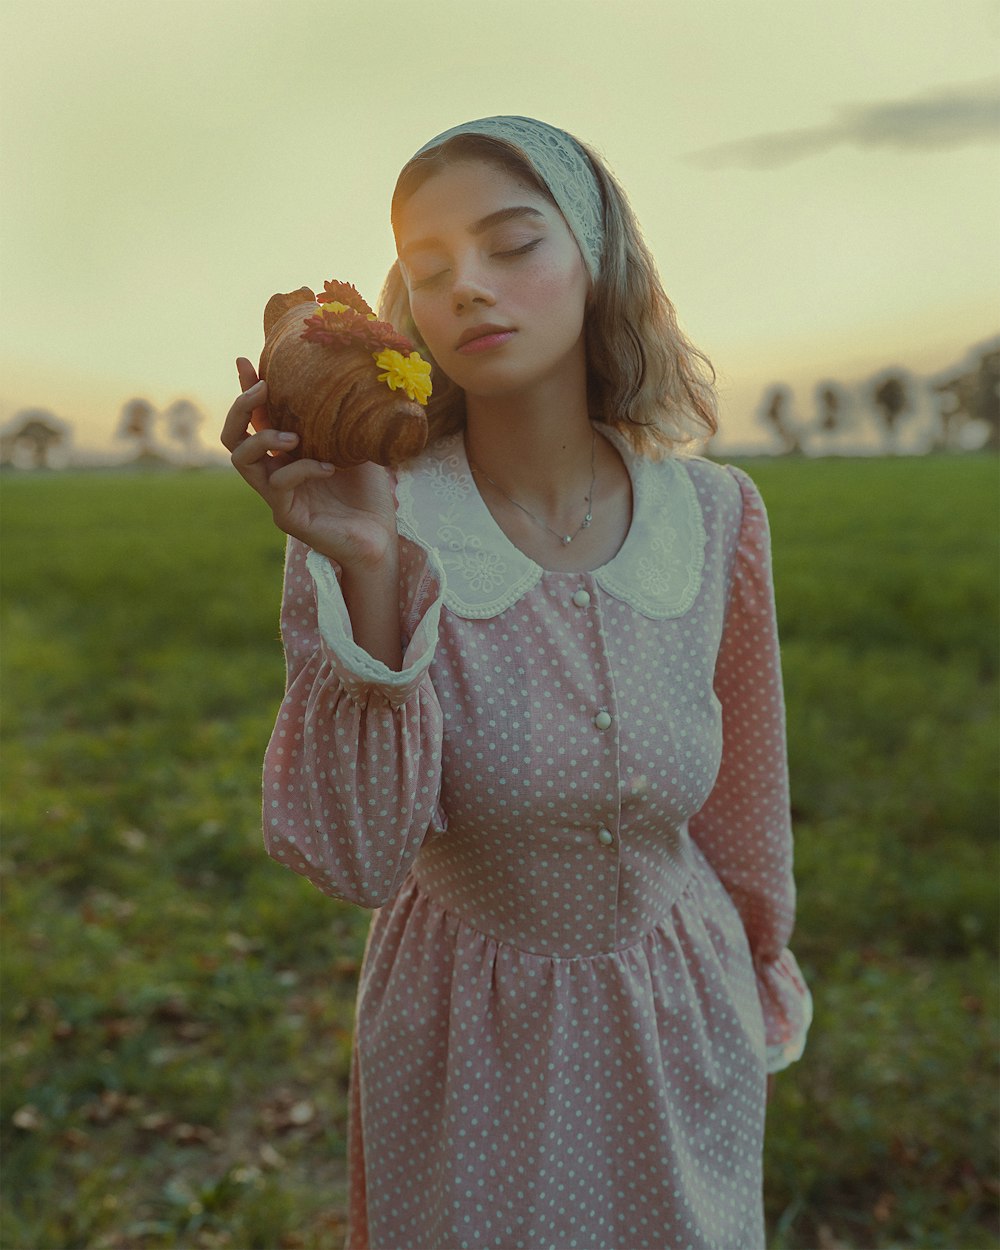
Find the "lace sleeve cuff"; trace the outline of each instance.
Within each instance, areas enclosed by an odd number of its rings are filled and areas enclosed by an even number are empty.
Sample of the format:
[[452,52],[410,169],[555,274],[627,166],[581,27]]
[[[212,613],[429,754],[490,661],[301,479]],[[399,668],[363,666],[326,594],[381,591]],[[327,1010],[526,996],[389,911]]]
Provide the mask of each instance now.
[[437,642],[442,601],[443,572],[433,552],[427,552],[428,565],[421,580],[421,587],[431,592],[430,601],[423,612],[405,650],[402,670],[397,672],[373,657],[354,641],[350,619],[340,586],[335,565],[324,556],[310,549],[306,562],[315,586],[318,627],[335,673],[352,700],[363,703],[373,691],[380,694],[394,707],[401,707],[415,693],[432,661]]
[[765,1023],[767,1050],[767,1072],[778,1072],[801,1058],[812,1019],[812,998],[792,952],[786,948],[777,959],[756,961],[757,982]]

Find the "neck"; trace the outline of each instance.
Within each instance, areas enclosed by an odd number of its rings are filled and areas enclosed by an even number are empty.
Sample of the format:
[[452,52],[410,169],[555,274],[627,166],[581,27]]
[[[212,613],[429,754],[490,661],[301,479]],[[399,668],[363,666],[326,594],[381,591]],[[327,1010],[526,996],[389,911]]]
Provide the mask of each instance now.
[[470,463],[526,508],[553,522],[559,530],[578,513],[590,486],[593,449],[593,432],[586,404],[586,381],[584,372],[577,385],[567,386],[564,377],[533,389],[530,394],[498,397],[467,396],[466,447]]

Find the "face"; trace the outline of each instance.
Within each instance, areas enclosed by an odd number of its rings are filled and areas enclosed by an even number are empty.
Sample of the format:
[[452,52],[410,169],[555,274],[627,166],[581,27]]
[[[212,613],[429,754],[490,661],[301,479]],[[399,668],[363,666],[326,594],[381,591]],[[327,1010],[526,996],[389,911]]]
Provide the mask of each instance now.
[[431,177],[405,203],[394,223],[401,267],[408,287],[412,316],[423,340],[444,372],[470,395],[497,397],[522,391],[585,365],[583,326],[590,276],[575,239],[555,205],[504,170],[485,162],[465,161],[448,166]]

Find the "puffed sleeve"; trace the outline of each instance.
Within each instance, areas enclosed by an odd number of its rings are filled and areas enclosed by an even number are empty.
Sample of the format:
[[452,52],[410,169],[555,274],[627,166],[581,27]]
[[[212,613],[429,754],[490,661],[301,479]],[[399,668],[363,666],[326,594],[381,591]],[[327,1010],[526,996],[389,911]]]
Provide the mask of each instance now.
[[688,822],[691,836],[705,854],[740,912],[753,956],[766,1031],[768,1072],[778,1071],[801,1057],[812,1016],[812,999],[788,943],[794,924],[795,894],[785,711],[771,559],[770,529],[764,502],[750,476],[734,466],[725,466],[738,482],[742,498],[742,520],[733,565],[724,626],[713,684],[722,709],[723,757],[713,790],[701,810]]
[[281,626],[287,668],[286,691],[265,756],[263,782],[264,841],[268,854],[329,894],[364,907],[379,908],[397,894],[426,836],[444,829],[439,804],[443,716],[428,673],[437,641],[444,573],[435,554],[401,538],[401,622],[405,650],[402,670],[396,673],[355,643],[336,565],[294,538],[287,543]]

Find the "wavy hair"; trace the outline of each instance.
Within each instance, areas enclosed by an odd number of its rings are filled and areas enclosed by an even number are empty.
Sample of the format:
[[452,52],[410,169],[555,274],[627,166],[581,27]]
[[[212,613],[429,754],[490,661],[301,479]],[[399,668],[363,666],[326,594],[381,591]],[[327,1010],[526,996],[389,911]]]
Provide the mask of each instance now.
[[[604,242],[598,274],[587,302],[584,325],[588,383],[588,403],[591,419],[616,427],[638,452],[657,459],[666,454],[690,454],[719,430],[714,366],[680,331],[674,306],[664,291],[657,269],[623,189],[595,150],[581,143],[594,169],[602,198]],[[500,168],[555,204],[550,192],[514,144],[492,137],[462,134],[409,161],[399,175],[392,201],[392,221],[405,201],[437,171],[462,160],[483,160]],[[413,321],[406,284],[397,260],[390,269],[379,297],[379,315],[413,340],[432,364],[433,393],[426,407],[431,440],[464,427],[465,394],[434,361]]]

